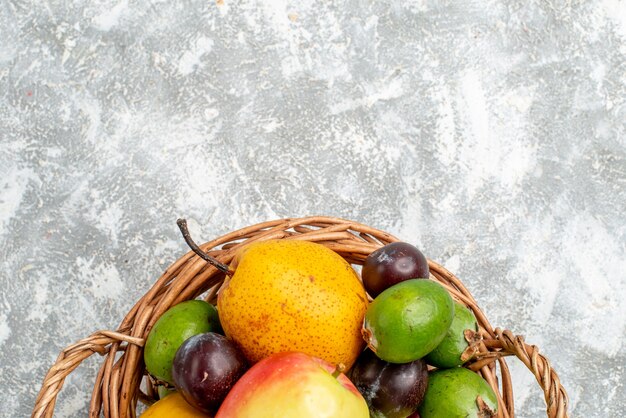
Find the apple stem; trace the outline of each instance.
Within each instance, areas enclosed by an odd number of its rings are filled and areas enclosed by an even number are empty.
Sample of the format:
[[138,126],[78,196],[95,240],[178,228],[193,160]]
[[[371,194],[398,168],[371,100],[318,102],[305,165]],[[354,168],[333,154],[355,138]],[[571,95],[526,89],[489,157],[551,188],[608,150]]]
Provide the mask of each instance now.
[[234,271],[229,268],[229,267],[200,249],[198,245],[194,242],[190,235],[187,225],[187,221],[182,218],[177,219],[177,224],[187,244],[191,249],[195,253],[204,260],[216,268],[230,277],[234,274]]
[[342,363],[338,363],[340,364],[337,364],[335,369],[332,374],[333,377],[336,378],[342,373],[346,370],[346,366]]

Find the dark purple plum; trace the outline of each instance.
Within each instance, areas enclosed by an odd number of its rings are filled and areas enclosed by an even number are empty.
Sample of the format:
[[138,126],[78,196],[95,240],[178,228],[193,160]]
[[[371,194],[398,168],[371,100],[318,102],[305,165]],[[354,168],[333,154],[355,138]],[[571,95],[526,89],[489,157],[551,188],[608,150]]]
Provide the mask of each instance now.
[[405,418],[415,413],[424,396],[427,387],[428,379],[427,364],[421,359],[408,363],[397,364],[387,362],[378,358],[371,350],[367,349],[359,357],[351,370],[350,376],[351,380],[364,397],[369,407],[371,416],[375,418],[381,417],[390,418]]
[[234,345],[232,341],[219,334],[208,332],[209,333],[198,334],[184,341],[177,351],[174,360],[172,368],[172,374],[176,388],[190,404],[198,409],[210,414],[214,414],[232,387],[248,368],[247,361],[239,349]]
[[400,282],[410,279],[424,279],[429,277],[429,271],[427,259],[417,248],[410,244],[403,242],[394,242],[378,249],[371,253],[366,259],[363,265],[362,274],[363,283],[366,290],[373,299],[384,290]]

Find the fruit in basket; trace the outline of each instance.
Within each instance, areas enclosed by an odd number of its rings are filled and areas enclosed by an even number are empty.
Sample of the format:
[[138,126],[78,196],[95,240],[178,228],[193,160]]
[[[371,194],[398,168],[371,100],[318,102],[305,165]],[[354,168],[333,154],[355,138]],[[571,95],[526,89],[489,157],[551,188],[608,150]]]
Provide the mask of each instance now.
[[455,368],[435,371],[430,374],[426,393],[423,401],[419,408],[420,417],[425,418],[473,417],[480,418],[496,417],[497,408],[497,398],[493,390],[481,376],[465,368],[459,367]]
[[478,325],[474,314],[466,307],[458,302],[454,302],[454,316],[451,325],[444,338],[438,346],[425,357],[427,363],[438,368],[449,368],[461,365],[472,357],[472,349],[466,338],[466,331],[469,330],[475,333],[478,331]]
[[379,358],[392,363],[407,363],[423,357],[435,348],[443,339],[451,324],[454,315],[453,300],[443,286],[431,280],[410,279],[397,284],[383,291],[369,306],[365,318],[362,331],[363,336],[369,347]]
[[355,271],[340,255],[322,245],[306,241],[286,240],[271,240],[249,244],[237,256],[231,268],[235,268],[234,274],[218,295],[218,308],[225,333],[239,345],[248,359],[253,363],[275,353],[287,351],[297,351],[321,358],[333,364],[344,364],[347,369],[351,366],[363,347],[360,330],[367,306],[365,291]]
[[362,274],[362,279],[366,290],[372,298],[377,297],[381,292],[390,287],[405,280],[412,279],[425,278],[429,278],[429,269],[427,259],[417,248],[410,244],[403,242],[394,242],[380,248],[371,253],[366,259],[363,265]]
[[165,312],[157,321],[149,332],[144,349],[144,359],[147,371],[158,380],[173,384],[171,372],[172,364],[177,350],[185,340],[197,334],[221,330],[217,312],[214,306],[201,300],[191,300],[177,304]]
[[229,340],[225,336],[210,332],[193,336],[182,343],[176,353],[172,369],[172,375],[176,388],[191,405],[208,413],[215,413],[229,391],[248,368],[246,360],[240,350]]
[[421,359],[408,363],[398,364],[390,363],[380,359],[370,350],[365,350],[358,358],[350,373],[351,380],[364,397],[369,407],[371,418],[405,418],[416,411],[419,404],[422,400],[427,386],[428,376],[426,363]]
[[158,387],[157,385],[157,392],[159,399],[162,399],[174,393],[177,393],[175,389],[176,388],[169,388],[163,385],[159,385]]
[[206,418],[210,416],[201,412],[187,403],[180,393],[173,393],[155,403],[144,412],[141,416],[141,418],[169,418],[173,417],[180,418]]
[[288,418],[369,418],[369,412],[365,400],[349,379],[332,365],[325,361],[302,353],[292,352],[285,352],[272,355],[255,364],[235,385],[226,397],[215,418],[273,418],[277,417]]

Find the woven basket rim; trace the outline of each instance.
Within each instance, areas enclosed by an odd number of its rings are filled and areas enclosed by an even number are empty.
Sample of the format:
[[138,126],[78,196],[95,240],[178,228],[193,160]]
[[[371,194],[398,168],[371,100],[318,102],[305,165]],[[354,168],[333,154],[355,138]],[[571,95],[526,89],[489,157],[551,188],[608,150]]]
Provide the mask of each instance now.
[[[115,331],[99,331],[65,348],[45,376],[32,413],[31,417],[52,417],[58,394],[66,377],[83,361],[94,353],[102,354],[103,360],[93,388],[89,416],[95,418],[103,415],[108,418],[135,417],[138,400],[149,404],[156,398],[156,387],[145,374],[142,358],[142,348],[148,332],[159,317],[170,307],[185,300],[202,297],[214,303],[225,275],[189,250],[168,267],[152,286],[135,304]],[[551,418],[568,417],[568,396],[550,362],[541,354],[536,346],[526,344],[523,337],[499,328],[493,328],[469,291],[457,277],[435,261],[429,259],[430,278],[443,285],[455,299],[473,311],[479,324],[479,353],[466,367],[482,375],[498,395],[498,417],[507,418],[514,417],[513,392],[511,377],[505,357],[514,355],[532,372],[544,393],[547,416]],[[225,234],[201,245],[201,249],[225,264],[229,264],[240,247],[251,242],[272,239],[307,240],[317,242],[338,253],[352,264],[359,265],[375,249],[399,239],[389,233],[352,220],[326,216],[307,216],[309,217],[276,219],[251,225]],[[146,390],[139,390],[142,382]]]

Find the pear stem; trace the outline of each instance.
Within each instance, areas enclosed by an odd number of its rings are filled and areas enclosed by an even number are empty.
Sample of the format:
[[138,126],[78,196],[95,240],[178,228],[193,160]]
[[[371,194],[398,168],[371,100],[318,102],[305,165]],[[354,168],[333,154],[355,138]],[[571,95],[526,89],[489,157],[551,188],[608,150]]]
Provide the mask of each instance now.
[[191,237],[188,229],[186,220],[182,218],[177,219],[177,224],[187,244],[191,249],[195,253],[204,260],[216,268],[230,277],[234,274],[234,271],[232,270],[226,265],[222,263],[199,248],[199,246],[195,243]]

